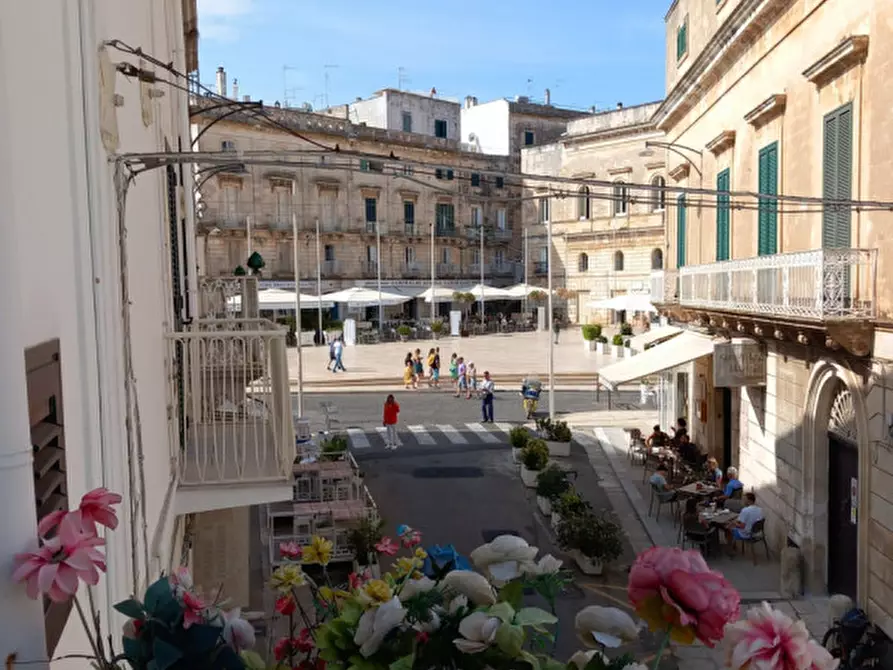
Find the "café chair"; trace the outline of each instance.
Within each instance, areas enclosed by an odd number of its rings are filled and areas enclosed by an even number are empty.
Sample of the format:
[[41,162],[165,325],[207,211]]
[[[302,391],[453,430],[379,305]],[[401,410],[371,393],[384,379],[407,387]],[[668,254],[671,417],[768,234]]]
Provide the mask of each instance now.
[[659,521],[660,511],[663,506],[669,505],[673,518],[674,525],[675,527],[678,515],[678,497],[676,491],[664,491],[658,485],[651,483],[651,497],[649,505],[648,515],[651,516],[655,503],[657,504],[657,511],[656,520]]
[[742,554],[746,553],[746,546],[750,545],[754,565],[757,564],[755,549],[756,545],[762,543],[764,546],[767,560],[770,560],[770,552],[764,530],[765,520],[761,519],[753,524],[750,538],[736,540],[742,544]]
[[709,555],[717,541],[717,530],[715,527],[705,528],[700,523],[691,521],[680,526],[681,532],[681,548],[685,549],[687,544],[693,547],[697,547],[701,552],[705,556]]

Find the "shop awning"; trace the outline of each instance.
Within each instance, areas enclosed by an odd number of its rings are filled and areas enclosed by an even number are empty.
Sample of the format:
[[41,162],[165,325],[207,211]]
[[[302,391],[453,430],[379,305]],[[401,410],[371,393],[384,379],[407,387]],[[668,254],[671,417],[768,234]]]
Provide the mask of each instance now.
[[670,338],[682,332],[682,328],[669,325],[654,328],[630,339],[630,347],[636,351],[642,352],[645,351],[647,346]]
[[622,384],[655,374],[659,372],[680,366],[713,353],[714,342],[710,337],[691,332],[686,330],[669,341],[642,353],[619,361],[598,371],[600,381],[613,389]]

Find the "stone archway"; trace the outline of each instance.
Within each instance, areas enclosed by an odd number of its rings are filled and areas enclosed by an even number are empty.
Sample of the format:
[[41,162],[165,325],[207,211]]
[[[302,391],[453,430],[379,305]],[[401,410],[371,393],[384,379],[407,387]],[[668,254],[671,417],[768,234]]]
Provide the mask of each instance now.
[[868,555],[868,515],[870,495],[870,463],[868,425],[862,382],[852,371],[834,362],[824,360],[818,362],[812,371],[807,389],[802,433],[803,485],[803,528],[801,545],[806,563],[806,585],[811,592],[825,592],[828,583],[829,457],[829,434],[854,445],[858,453],[858,509],[860,517],[858,525],[858,601],[864,603],[867,599]]

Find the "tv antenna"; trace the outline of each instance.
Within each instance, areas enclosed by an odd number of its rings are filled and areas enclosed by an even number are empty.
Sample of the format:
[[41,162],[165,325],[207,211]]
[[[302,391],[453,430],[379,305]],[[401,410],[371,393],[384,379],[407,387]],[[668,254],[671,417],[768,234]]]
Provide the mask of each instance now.
[[404,86],[411,81],[407,75],[407,70],[402,66],[398,66],[398,90],[403,90]]
[[324,99],[325,107],[328,108],[329,106],[329,94],[330,70],[340,67],[336,64],[326,64],[323,66],[324,70]]
[[297,97],[295,94],[299,91],[303,90],[303,87],[297,86],[289,86],[289,72],[297,72],[301,69],[295,66],[283,65],[283,101],[282,103],[283,107],[288,108],[294,106],[290,103],[297,101]]

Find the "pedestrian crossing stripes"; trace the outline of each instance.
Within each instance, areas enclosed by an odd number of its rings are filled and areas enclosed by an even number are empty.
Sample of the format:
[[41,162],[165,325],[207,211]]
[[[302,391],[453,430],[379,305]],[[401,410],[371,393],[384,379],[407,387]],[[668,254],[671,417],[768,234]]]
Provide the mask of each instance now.
[[[513,427],[513,423],[485,424],[476,422],[456,425],[439,424],[433,425],[417,425],[399,426],[397,433],[398,445],[410,448],[430,448],[456,446],[485,446],[508,445],[508,433]],[[383,449],[386,441],[386,428],[381,425],[372,429],[349,428],[345,431],[352,451],[367,451],[371,449]]]

